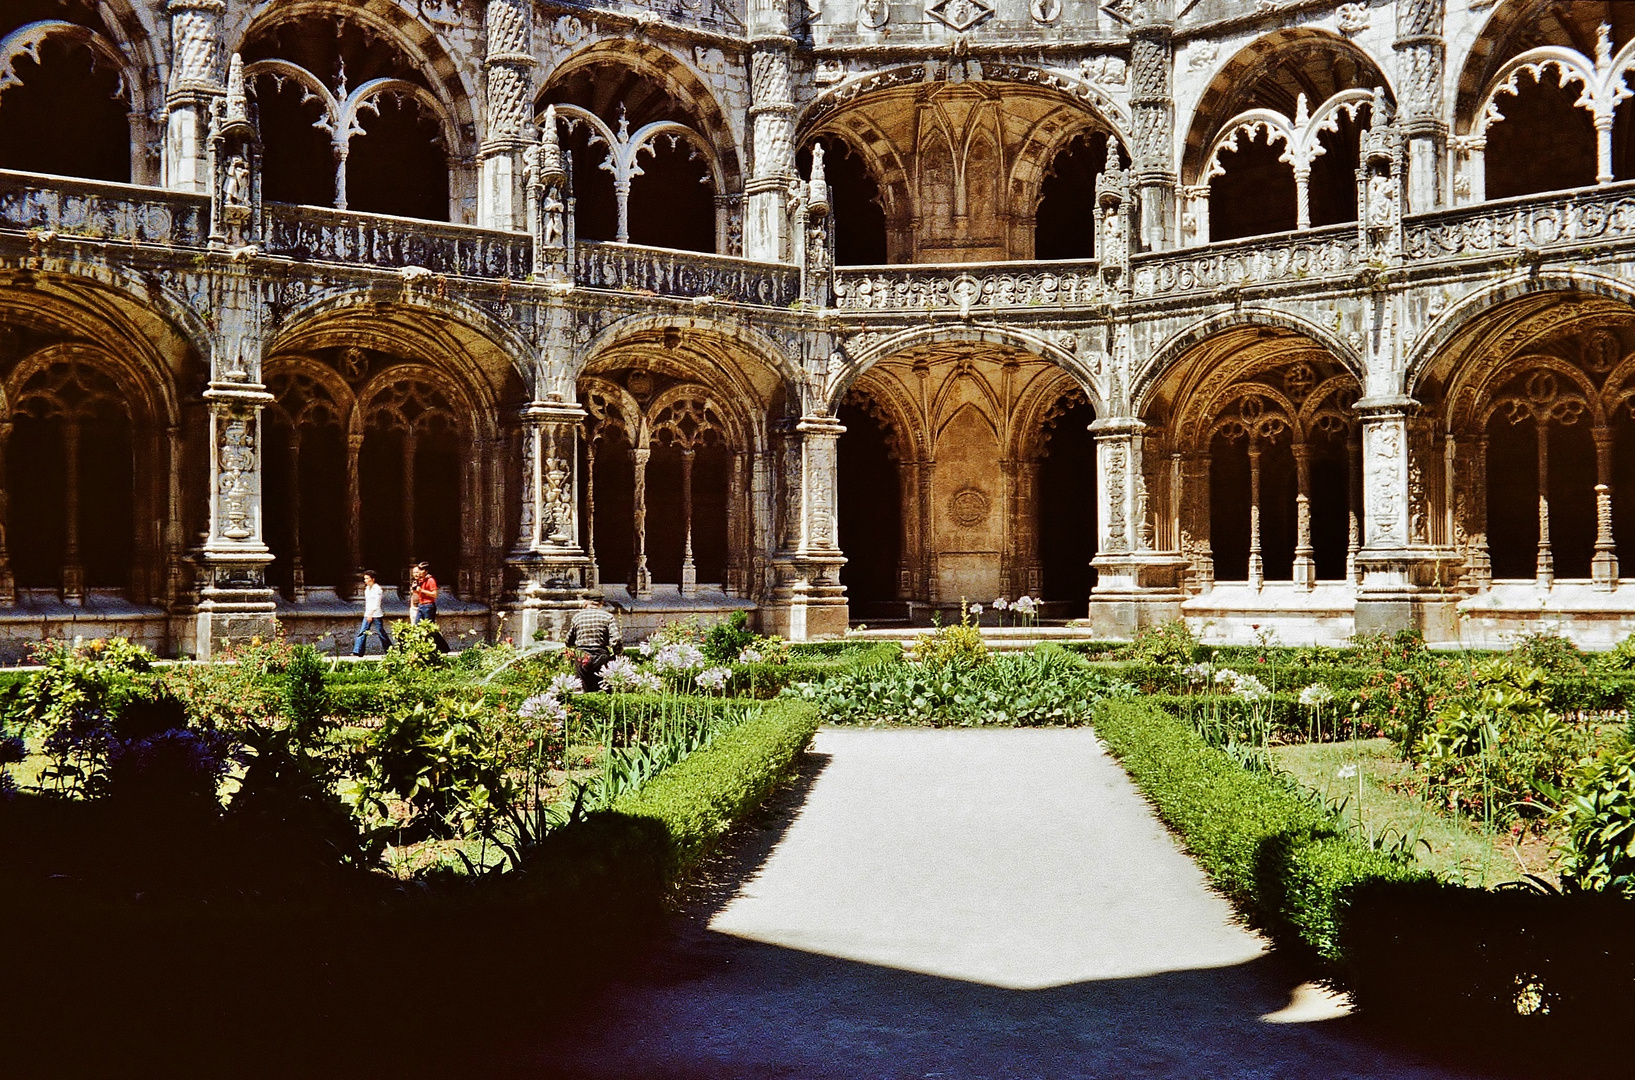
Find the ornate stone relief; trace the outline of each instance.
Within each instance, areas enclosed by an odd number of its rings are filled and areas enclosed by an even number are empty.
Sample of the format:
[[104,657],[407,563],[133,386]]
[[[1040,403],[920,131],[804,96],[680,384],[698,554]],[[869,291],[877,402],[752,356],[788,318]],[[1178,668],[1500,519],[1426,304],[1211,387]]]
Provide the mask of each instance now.
[[971,529],[981,526],[988,520],[991,510],[991,503],[986,493],[976,487],[966,487],[956,492],[950,499],[949,512],[954,522],[962,528]]

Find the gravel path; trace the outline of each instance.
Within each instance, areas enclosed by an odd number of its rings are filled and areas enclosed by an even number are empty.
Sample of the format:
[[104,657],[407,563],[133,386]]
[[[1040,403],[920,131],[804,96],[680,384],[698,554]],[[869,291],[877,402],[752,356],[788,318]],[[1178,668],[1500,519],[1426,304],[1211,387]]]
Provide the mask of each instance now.
[[1322,993],[1304,987],[1246,930],[1155,818],[1125,775],[1086,730],[824,730],[808,756],[807,779],[736,853],[743,870],[760,869],[733,892],[700,901],[642,973],[605,992],[568,1037],[533,1047],[513,1063],[518,1075],[667,1078],[724,1077],[993,1078],[1150,1077],[1429,1078],[1461,1075],[1371,1043]]

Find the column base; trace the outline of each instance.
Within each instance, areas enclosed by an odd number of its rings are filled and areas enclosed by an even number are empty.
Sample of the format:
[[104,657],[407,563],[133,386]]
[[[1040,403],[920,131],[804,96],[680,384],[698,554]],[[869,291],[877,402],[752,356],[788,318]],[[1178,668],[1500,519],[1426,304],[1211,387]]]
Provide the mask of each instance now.
[[206,662],[223,646],[247,643],[256,638],[271,640],[279,633],[274,592],[265,583],[265,567],[272,559],[271,554],[249,554],[228,560],[219,560],[206,553],[199,572],[199,589],[190,628],[185,629],[180,651]]
[[595,583],[591,578],[592,568],[586,556],[577,550],[559,553],[527,552],[513,555],[508,561],[509,568],[518,575],[512,602],[500,610],[498,618],[500,636],[509,638],[521,649],[538,640],[561,640],[565,637],[574,611],[579,609],[583,600],[595,594]]
[[1085,622],[1097,636],[1111,640],[1132,640],[1142,630],[1180,619],[1182,602],[1185,598],[1182,583],[1191,566],[1190,560],[1174,553],[1132,553],[1097,557],[1090,563],[1098,571],[1098,581],[1091,593]]
[[806,641],[845,636],[849,623],[849,608],[844,588],[839,582],[839,571],[846,559],[838,554],[831,556],[805,557],[778,557],[771,561],[776,583],[761,608],[760,619],[762,632],[781,636],[791,641]]
[[1389,635],[1404,631],[1420,631],[1428,642],[1459,641],[1458,603],[1466,597],[1468,591],[1455,585],[1463,560],[1457,550],[1430,547],[1386,550],[1365,548],[1358,554],[1357,563],[1362,580],[1357,589],[1354,626],[1357,636]]

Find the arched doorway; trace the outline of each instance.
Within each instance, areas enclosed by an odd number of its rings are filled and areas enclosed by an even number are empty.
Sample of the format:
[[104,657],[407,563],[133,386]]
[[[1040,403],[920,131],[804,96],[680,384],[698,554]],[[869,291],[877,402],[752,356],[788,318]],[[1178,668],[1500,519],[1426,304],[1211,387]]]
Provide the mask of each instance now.
[[838,445],[838,541],[848,561],[841,571],[841,582],[846,588],[852,619],[864,621],[906,617],[903,573],[903,509],[899,452],[896,433],[881,404],[870,397],[865,386],[853,387],[837,412],[837,419],[847,428]]

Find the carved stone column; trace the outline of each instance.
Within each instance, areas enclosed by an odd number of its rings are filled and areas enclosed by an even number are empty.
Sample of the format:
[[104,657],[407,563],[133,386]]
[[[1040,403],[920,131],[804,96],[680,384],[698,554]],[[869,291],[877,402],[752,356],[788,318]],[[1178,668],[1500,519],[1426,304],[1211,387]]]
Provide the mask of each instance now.
[[1161,250],[1174,246],[1174,213],[1177,177],[1174,163],[1173,26],[1170,0],[1152,0],[1136,8],[1137,15],[1131,26],[1131,145],[1135,191],[1139,205],[1138,239],[1142,250]]
[[1177,551],[1152,551],[1143,459],[1146,425],[1134,418],[1110,417],[1090,424],[1096,443],[1099,499],[1097,553],[1091,562],[1099,576],[1091,594],[1088,616],[1098,633],[1127,638],[1145,627],[1180,617],[1181,582],[1188,563]]
[[1548,477],[1549,471],[1548,448],[1549,419],[1547,414],[1536,417],[1538,540],[1536,560],[1536,584],[1541,588],[1552,588],[1554,579],[1553,550],[1550,533],[1550,511],[1548,493]]
[[199,659],[207,659],[222,640],[244,640],[254,636],[268,637],[275,633],[275,599],[266,584],[265,568],[273,557],[263,538],[261,418],[262,406],[272,398],[259,384],[213,385],[204,393],[210,412],[210,532],[202,555],[194,650]]
[[693,550],[693,468],[695,456],[695,450],[689,446],[681,449],[683,471],[682,494],[684,545],[679,594],[684,597],[691,597],[697,594],[696,567]]
[[846,560],[837,543],[837,447],[845,427],[829,416],[804,416],[781,433],[784,484],[785,528],[780,550],[772,562],[776,580],[763,620],[768,628],[795,641],[844,634],[848,621],[847,601],[838,575]]
[[304,600],[306,595],[300,529],[301,506],[300,493],[300,431],[295,429],[291,434],[288,450],[288,455],[291,496],[289,502],[291,546],[291,598],[295,603]]
[[1250,524],[1248,566],[1247,573],[1249,585],[1258,591],[1264,584],[1264,567],[1261,540],[1261,450],[1257,436],[1252,431],[1248,437],[1247,447],[1250,481]]
[[1356,560],[1361,579],[1357,589],[1355,624],[1358,633],[1392,632],[1410,628],[1420,629],[1432,640],[1457,640],[1454,606],[1460,595],[1447,589],[1459,560],[1453,549],[1433,546],[1414,536],[1422,511],[1415,511],[1412,425],[1419,403],[1408,397],[1363,398],[1354,408],[1361,419],[1364,496],[1363,543]]
[[364,436],[361,432],[347,435],[347,489],[348,511],[347,534],[350,579],[353,597],[359,597],[358,578],[362,568],[362,542],[361,527],[362,513],[360,457]]
[[79,537],[80,517],[80,425],[78,419],[71,417],[64,422],[64,445],[65,530],[61,590],[61,598],[65,604],[77,605],[83,602],[85,591],[84,568],[80,561]]
[[223,52],[221,22],[226,9],[225,0],[170,0],[171,71],[165,99],[166,127],[163,162],[163,185],[171,190],[204,193],[209,192],[208,137],[212,103],[223,93]]
[[1304,444],[1296,444],[1293,449],[1297,470],[1296,525],[1296,544],[1293,565],[1293,579],[1297,588],[1309,591],[1316,585],[1316,574],[1311,529],[1310,502],[1310,448]]
[[524,154],[529,147],[533,98],[533,70],[537,63],[532,52],[533,6],[531,0],[487,0],[484,21],[486,44],[483,63],[484,75],[485,138],[478,150],[479,177],[478,226],[489,228],[522,231],[527,228]]
[[791,56],[794,44],[788,28],[787,5],[779,0],[752,0],[749,15],[751,103],[748,114],[753,128],[753,153],[749,178],[745,188],[747,204],[743,246],[743,256],[764,261],[791,261],[795,249],[790,208],[793,186],[799,182],[794,159],[794,105],[791,86]]
[[630,595],[638,599],[650,599],[652,595],[651,579],[646,552],[646,500],[647,468],[651,454],[651,447],[643,446],[632,450],[634,478],[633,503],[633,570],[629,588]]
[[1591,567],[1594,586],[1598,591],[1614,591],[1617,586],[1619,569],[1613,532],[1612,509],[1612,470],[1613,432],[1609,429],[1597,429],[1594,433],[1597,456],[1598,481],[1595,487],[1597,516],[1597,533]]
[[1402,129],[1407,141],[1408,175],[1408,212],[1423,213],[1446,205],[1446,167],[1448,130],[1444,112],[1444,70],[1446,47],[1443,35],[1445,0],[1398,0],[1395,49],[1399,56],[1398,93]]
[[521,512],[518,533],[507,562],[518,581],[514,601],[506,617],[517,621],[511,632],[518,641],[529,641],[539,629],[557,640],[565,634],[571,611],[593,585],[591,578],[592,557],[583,544],[590,526],[581,526],[578,495],[578,441],[586,410],[553,394],[549,399],[532,401],[521,410]]
[[1346,580],[1354,585],[1360,582],[1360,573],[1357,563],[1357,557],[1361,547],[1363,494],[1362,483],[1362,460],[1360,431],[1354,430],[1349,434],[1347,441],[1348,483],[1347,491],[1348,509],[1348,539],[1346,569]]
[[746,555],[753,545],[749,527],[749,493],[748,488],[749,452],[732,449],[729,453],[729,472],[727,490],[727,529],[729,541],[724,587],[727,596],[747,596],[750,590],[747,578]]
[[1194,595],[1212,591],[1214,583],[1214,566],[1211,543],[1210,513],[1211,497],[1211,462],[1208,451],[1186,453],[1181,460],[1181,481],[1178,490],[1171,495],[1178,503],[1178,552],[1185,561],[1186,590]]

